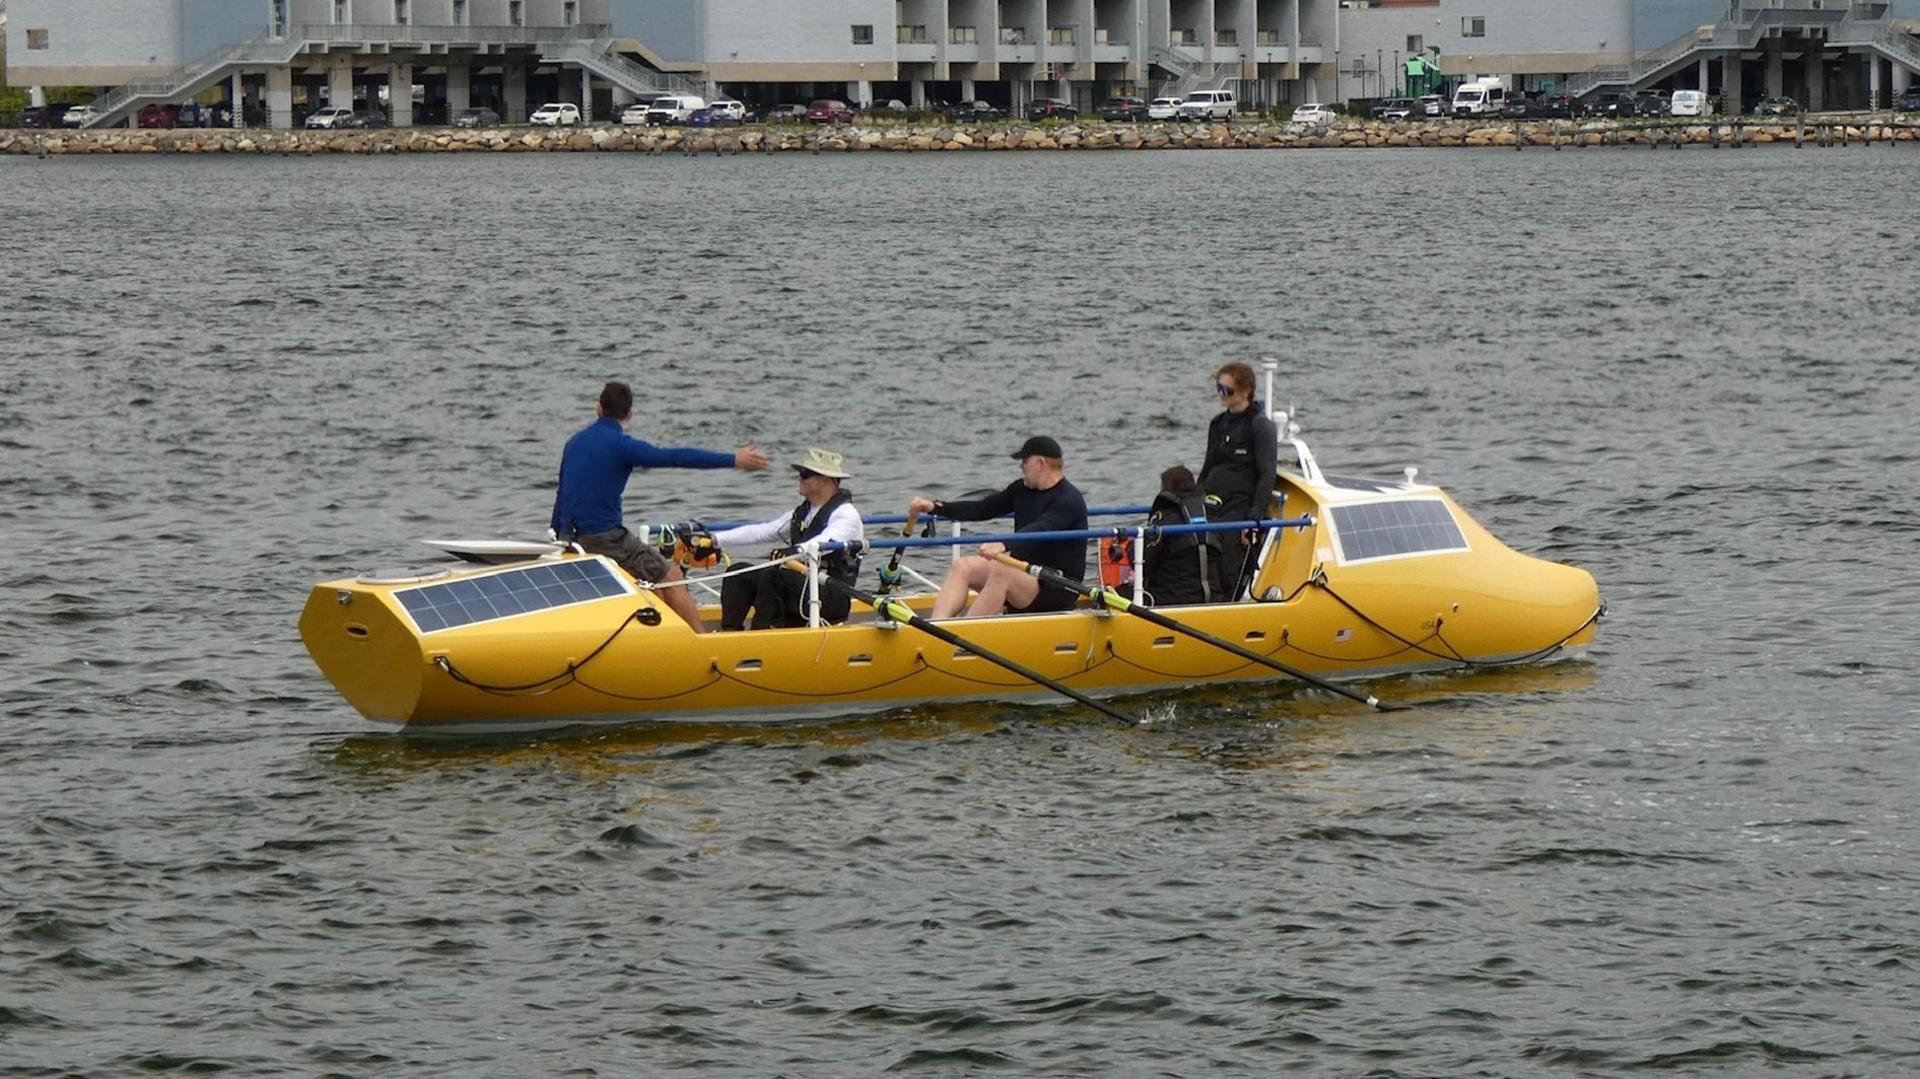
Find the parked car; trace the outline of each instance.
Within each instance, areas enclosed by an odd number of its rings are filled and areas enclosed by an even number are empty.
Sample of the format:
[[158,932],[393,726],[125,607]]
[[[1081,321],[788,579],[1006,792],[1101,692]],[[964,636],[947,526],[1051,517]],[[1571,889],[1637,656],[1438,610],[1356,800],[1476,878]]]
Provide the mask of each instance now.
[[1669,115],[1679,117],[1694,117],[1708,115],[1712,110],[1710,100],[1706,92],[1698,90],[1677,90],[1670,97]]
[[1909,89],[1894,102],[1893,107],[1896,111],[1909,112],[1920,112],[1920,89]]
[[1533,101],[1522,94],[1516,93],[1507,96],[1501,110],[1501,116],[1509,118],[1525,118],[1537,115]]
[[1102,119],[1115,122],[1126,121],[1135,122],[1147,118],[1148,106],[1145,100],[1135,97],[1116,97],[1105,100],[1099,108],[1099,114]]
[[1335,114],[1330,106],[1322,103],[1307,103],[1298,107],[1293,111],[1290,122],[1292,126],[1304,128],[1325,128],[1335,120]]
[[1753,115],[1772,115],[1781,116],[1797,114],[1801,111],[1799,105],[1790,97],[1767,97],[1758,102],[1752,111]]
[[1181,99],[1172,97],[1163,97],[1153,99],[1148,103],[1147,116],[1149,120],[1172,120],[1177,118]]
[[846,102],[835,99],[818,99],[809,104],[805,118],[810,122],[818,124],[830,124],[851,123],[854,118],[853,111]]
[[412,121],[415,125],[446,125],[450,118],[449,104],[443,100],[424,102],[413,110]]
[[19,113],[18,123],[21,128],[48,128],[58,126],[61,119],[70,105],[63,103],[38,106],[28,106]]
[[953,120],[987,120],[1000,118],[1003,114],[1001,110],[985,101],[970,100],[960,102],[952,107],[950,115]]
[[1201,121],[1206,120],[1231,120],[1236,110],[1236,101],[1234,93],[1228,90],[1202,90],[1189,93],[1179,106],[1178,115],[1179,120]]
[[344,122],[354,115],[352,108],[333,106],[317,109],[306,118],[305,126],[310,129],[331,129],[344,126]]
[[727,121],[735,124],[744,123],[747,118],[747,107],[740,101],[729,99],[718,99],[709,103],[708,108]]
[[793,103],[783,103],[774,105],[767,109],[764,118],[765,123],[795,123],[806,119],[807,113],[807,106]]
[[1620,118],[1634,115],[1635,102],[1632,94],[1621,91],[1606,91],[1592,96],[1584,101],[1581,110],[1584,116],[1606,118]]
[[1571,98],[1564,94],[1542,93],[1533,99],[1531,107],[1532,116],[1548,118],[1571,118],[1574,114],[1574,104]]
[[173,127],[189,128],[232,127],[232,114],[229,106],[221,104],[211,106],[189,101],[180,105],[176,109]]
[[1376,103],[1370,110],[1371,116],[1377,119],[1392,120],[1408,119],[1414,115],[1415,101],[1409,98],[1389,98]]
[[75,105],[69,107],[61,116],[59,123],[61,127],[78,129],[84,127],[94,119],[94,113],[90,105]]
[[380,111],[354,113],[335,124],[335,129],[367,129],[386,128],[390,126],[388,118]]
[[1425,95],[1415,99],[1417,116],[1434,117],[1440,117],[1446,115],[1447,111],[1446,99],[1440,95]]
[[1637,91],[1633,96],[1633,115],[1639,117],[1655,117],[1671,115],[1670,97],[1663,91],[1653,90]]
[[458,128],[482,128],[498,126],[501,121],[499,114],[489,107],[471,107],[456,111],[450,120],[451,126]]
[[1027,115],[1029,120],[1038,121],[1048,119],[1072,119],[1077,118],[1078,113],[1076,108],[1064,99],[1038,98],[1029,104]]
[[694,111],[686,121],[687,126],[703,128],[737,126],[742,122],[730,112],[716,105],[710,105]]
[[146,105],[138,111],[136,119],[137,126],[141,128],[172,128],[177,126],[180,110],[177,105],[158,103]]
[[865,111],[880,113],[904,113],[910,111],[909,106],[903,101],[899,99],[886,99],[872,102],[866,107]]
[[554,127],[579,125],[581,118],[579,107],[571,103],[557,102],[543,104],[530,115],[528,122],[534,125]]

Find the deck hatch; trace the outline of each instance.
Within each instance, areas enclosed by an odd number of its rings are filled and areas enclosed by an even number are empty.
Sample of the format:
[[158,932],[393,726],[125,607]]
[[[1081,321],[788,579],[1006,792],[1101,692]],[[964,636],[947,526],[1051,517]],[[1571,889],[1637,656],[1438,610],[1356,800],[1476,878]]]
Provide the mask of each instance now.
[[1331,513],[1343,563],[1349,563],[1426,553],[1468,550],[1464,537],[1445,503],[1437,499],[1408,499],[1331,507]]
[[528,566],[395,591],[395,595],[421,633],[430,633],[632,593],[632,589],[604,560],[593,558]]

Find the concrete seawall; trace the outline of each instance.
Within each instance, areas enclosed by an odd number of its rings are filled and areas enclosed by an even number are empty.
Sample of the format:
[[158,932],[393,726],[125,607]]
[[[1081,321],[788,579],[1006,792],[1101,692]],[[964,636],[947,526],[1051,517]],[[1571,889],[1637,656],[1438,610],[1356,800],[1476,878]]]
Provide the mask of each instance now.
[[1862,145],[1920,140],[1920,125],[1878,118],[1821,118],[1802,127],[1796,120],[1651,124],[1597,121],[1546,121],[1382,123],[1352,121],[1313,131],[1279,123],[1189,124],[1029,124],[1017,122],[955,125],[890,124],[812,128],[783,125],[717,129],[588,127],[577,129],[494,128],[477,130],[421,128],[344,131],[283,131],[215,129],[60,131],[0,131],[0,154],[36,155],[139,154],[323,154],[575,152],[704,153],[1231,149],[1482,147],[1488,148],[1642,146]]

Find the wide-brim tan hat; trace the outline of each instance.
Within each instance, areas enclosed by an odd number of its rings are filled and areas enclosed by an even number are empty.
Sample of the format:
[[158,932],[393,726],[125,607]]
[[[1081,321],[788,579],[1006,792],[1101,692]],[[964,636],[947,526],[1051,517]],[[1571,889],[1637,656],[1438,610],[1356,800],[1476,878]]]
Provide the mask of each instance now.
[[800,461],[792,463],[791,467],[798,471],[803,470],[838,479],[849,479],[849,473],[844,470],[844,459],[842,454],[816,447],[808,449],[804,458]]

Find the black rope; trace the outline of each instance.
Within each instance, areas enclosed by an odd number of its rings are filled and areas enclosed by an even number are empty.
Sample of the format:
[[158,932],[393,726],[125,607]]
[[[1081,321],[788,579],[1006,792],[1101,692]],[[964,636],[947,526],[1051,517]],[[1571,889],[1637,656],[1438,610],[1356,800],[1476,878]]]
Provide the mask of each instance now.
[[613,643],[629,625],[639,622],[643,614],[653,608],[642,608],[627,615],[608,637],[577,662],[568,664],[566,669],[554,675],[529,683],[514,685],[490,684],[479,682],[460,672],[449,657],[443,655],[435,658],[435,664],[457,682],[485,693],[509,697],[534,697],[547,695],[579,680],[577,673]]
[[611,698],[625,701],[642,702],[659,702],[689,695],[710,688],[722,679],[717,675],[701,684],[679,692],[656,696],[643,696],[624,694],[596,687],[575,675],[573,682],[590,691]]
[[[1282,643],[1279,650],[1289,650],[1313,658],[1335,662],[1366,663],[1380,662],[1401,655],[1410,650],[1411,646],[1399,648],[1377,656],[1367,657],[1352,657],[1328,655],[1311,651],[1291,642],[1289,631],[1283,631],[1281,639]],[[1423,638],[1420,643],[1433,639],[1438,634],[1430,634],[1428,638]]]
[[896,677],[859,689],[825,693],[815,693],[786,689],[776,689],[752,683],[720,669],[717,663],[712,667],[717,680],[724,679],[757,691],[804,698],[822,699],[843,697],[851,693],[867,693],[897,684],[933,668],[925,661],[924,656],[916,654],[916,658],[921,666]]
[[[1434,632],[1420,642],[1410,641],[1369,616],[1343,597],[1328,583],[1323,570],[1316,573],[1307,583],[1320,588],[1369,626],[1412,650],[1469,668],[1510,666],[1536,661],[1560,650],[1573,638],[1598,621],[1607,611],[1604,603],[1570,632],[1551,644],[1521,656],[1498,660],[1475,660],[1463,656],[1441,634],[1442,619],[1436,619]],[[1448,651],[1443,653],[1424,647],[1423,641],[1438,640]]]

